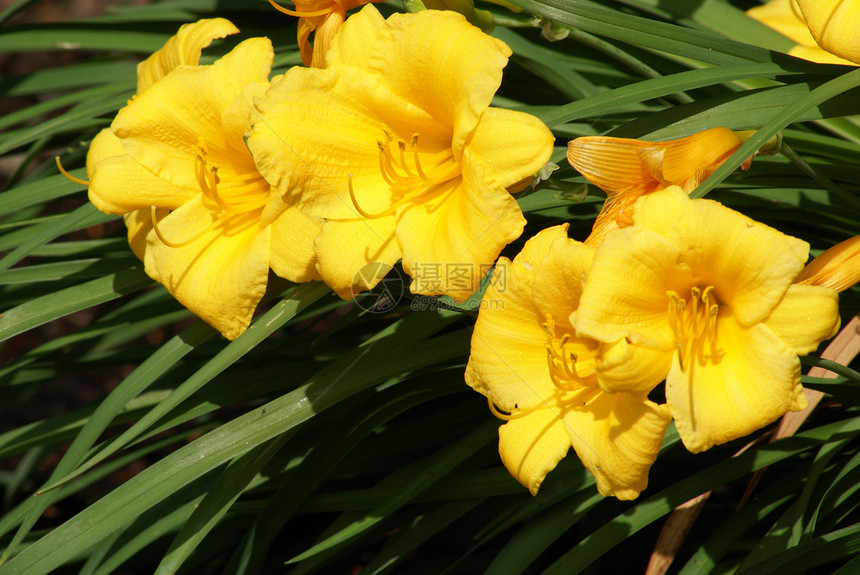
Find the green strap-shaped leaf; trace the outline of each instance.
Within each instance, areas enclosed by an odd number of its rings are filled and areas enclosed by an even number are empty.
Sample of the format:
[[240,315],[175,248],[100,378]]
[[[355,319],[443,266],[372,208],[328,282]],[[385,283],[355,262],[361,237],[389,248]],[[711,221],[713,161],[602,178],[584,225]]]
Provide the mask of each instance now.
[[806,111],[843,93],[860,86],[860,69],[855,69],[816,88],[800,99],[786,106],[783,111],[773,117],[768,121],[699,186],[689,195],[694,198],[703,197],[712,189],[739,166],[768,140],[794,121]]
[[698,495],[716,488],[738,478],[826,442],[839,441],[847,435],[854,435],[860,428],[860,416],[817,428],[738,455],[680,481],[634,506],[582,540],[577,545],[544,571],[545,575],[578,574],[594,561],[629,536],[669,513],[676,507]]
[[218,523],[254,477],[284,444],[292,434],[285,433],[259,445],[250,451],[233,460],[222,472],[215,483],[184,524],[172,542],[170,547],[155,571],[156,575],[171,575],[176,572],[197,546]]
[[55,319],[134,292],[152,283],[139,264],[125,270],[64,289],[29,301],[6,311],[0,318],[0,342]]
[[2,574],[47,574],[91,547],[115,531],[127,525],[143,512],[209,471],[307,420],[315,414],[375,384],[417,368],[462,355],[468,344],[468,332],[456,332],[404,347],[391,342],[391,348],[362,350],[359,356],[336,362],[313,378],[311,382],[221,426],[216,430],[166,456],[34,543],[2,566]]

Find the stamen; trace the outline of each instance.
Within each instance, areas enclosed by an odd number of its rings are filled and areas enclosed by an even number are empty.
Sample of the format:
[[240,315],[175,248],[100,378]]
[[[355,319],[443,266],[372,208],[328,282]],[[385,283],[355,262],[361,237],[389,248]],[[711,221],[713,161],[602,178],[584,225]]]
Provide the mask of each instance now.
[[716,341],[717,321],[718,316],[719,308],[718,304],[713,304],[709,309],[709,325],[708,327],[709,337],[712,342]]
[[573,334],[568,333],[563,335],[559,340],[555,340],[555,324],[551,315],[547,314],[547,320],[543,325],[547,335],[547,340],[545,345],[547,352],[547,364],[551,380],[559,390],[568,392],[577,391],[590,385],[584,380],[590,373],[584,376],[579,371],[592,369],[597,362],[596,358],[589,358],[582,360],[574,353],[568,351],[564,348]]
[[61,161],[59,156],[55,156],[55,161],[58,168],[62,175],[63,175],[70,180],[81,185],[89,186],[92,184],[88,181],[73,176],[66,171],[62,165]]
[[273,0],[269,0],[269,2],[274,8],[280,12],[294,17],[305,18],[325,15],[331,13],[332,9],[323,9],[314,11],[302,12],[295,11],[282,7]]
[[[205,151],[201,150],[201,153],[196,156],[195,163],[195,173],[198,184],[205,195],[213,199],[218,206],[225,212],[235,211],[231,206],[222,199],[218,192],[218,186],[221,181],[218,175],[218,170],[217,166],[213,166],[207,169],[205,157]],[[244,204],[242,202],[235,204],[232,207]]]
[[349,173],[348,180],[348,189],[351,201],[352,201],[353,205],[360,215],[368,219],[376,219],[390,214],[396,206],[396,203],[381,212],[374,214],[365,211],[360,206],[355,195],[353,184],[353,175]]
[[487,399],[489,408],[492,414],[499,419],[505,421],[509,421],[523,416],[521,415],[515,415],[512,413],[508,414],[501,411],[496,407],[491,397],[488,396]]
[[414,133],[411,138],[411,145],[413,156],[414,163],[419,176],[423,181],[428,181],[429,179],[423,171],[420,164],[418,151],[417,147],[417,143],[419,135],[418,133]]
[[227,219],[228,218],[220,218],[193,237],[185,241],[178,243],[167,240],[160,230],[158,226],[156,214],[156,206],[152,205],[150,209],[150,216],[153,229],[159,240],[167,246],[173,248],[179,248],[187,246],[196,241],[212,230],[215,227]]
[[689,299],[692,306],[687,310],[687,301],[671,290],[666,292],[668,303],[668,318],[669,326],[673,333],[678,353],[679,364],[683,372],[688,364],[696,360],[696,355],[703,352],[703,338],[710,341],[712,345],[716,342],[717,321],[719,312],[719,303],[714,295],[714,286],[710,285],[703,289],[698,286],[691,286]]
[[401,187],[409,180],[404,180],[404,178],[394,170],[390,163],[390,156],[391,154],[386,145],[382,142],[378,140],[377,144],[380,151],[379,160],[380,171],[383,178],[388,185],[395,188]]
[[684,302],[676,292],[669,290],[671,291],[667,291],[668,305],[667,316],[668,314],[669,323],[675,337],[676,341],[683,339],[683,323],[682,312],[685,306]]
[[695,337],[699,332],[699,323],[698,302],[701,295],[701,290],[697,286],[691,288],[692,313],[691,322],[691,332]]
[[406,173],[409,177],[413,177],[417,174],[412,173],[408,166],[405,156],[406,144],[402,141],[398,141],[398,145],[400,157],[401,167]]

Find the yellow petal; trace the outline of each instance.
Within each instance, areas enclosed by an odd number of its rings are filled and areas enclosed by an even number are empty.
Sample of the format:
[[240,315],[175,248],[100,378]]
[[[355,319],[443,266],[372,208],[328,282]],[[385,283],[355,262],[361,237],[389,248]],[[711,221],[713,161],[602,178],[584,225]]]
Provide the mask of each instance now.
[[115,136],[110,128],[104,128],[93,139],[88,150],[86,162],[87,178],[92,180],[94,167],[102,160],[115,156],[125,154],[125,151],[121,144],[120,140]]
[[829,288],[795,284],[790,287],[771,315],[764,323],[796,354],[803,355],[815,351],[821,341],[831,338],[838,332],[840,323],[837,292]]
[[123,154],[103,159],[91,171],[89,193],[89,200],[102,212],[120,215],[135,210],[148,210],[153,205],[169,209],[176,209],[195,196],[195,190],[180,187],[155,176],[127,154]]
[[520,236],[526,222],[518,205],[508,192],[495,181],[490,171],[475,159],[468,147],[463,154],[463,174],[461,183],[453,189],[435,199],[402,209],[398,215],[397,238],[403,252],[403,269],[413,277],[421,264],[441,264],[452,269],[457,268],[455,277],[447,276],[443,286],[429,288],[416,278],[411,287],[413,292],[431,295],[443,293],[461,302],[476,291],[481,278],[481,271],[489,268],[498,256],[504,246]]
[[611,394],[603,393],[598,389],[585,406],[568,409],[564,411],[564,423],[572,444],[584,465],[594,476],[600,493],[605,496],[613,496],[623,500],[634,500],[647,486],[649,469],[657,457],[665,432],[671,419],[668,408],[663,405],[657,405],[637,395],[625,393]]
[[596,247],[602,243],[609,232],[620,227],[625,227],[633,224],[632,216],[633,212],[632,207],[641,196],[637,191],[631,190],[624,193],[613,194],[608,196],[592,227],[592,231],[583,243]]
[[380,42],[391,42],[391,37],[385,18],[375,9],[365,8],[349,17],[348,24],[340,27],[336,36],[332,39],[327,56],[328,65],[339,65],[344,64],[353,66],[362,67],[373,58]]
[[477,125],[468,145],[477,157],[493,171],[499,184],[508,189],[525,179],[531,179],[549,160],[553,147],[554,137],[548,128],[539,120],[533,116],[519,112],[491,107],[486,110]]
[[[369,4],[348,20],[342,28],[345,32],[336,39],[327,62],[328,66],[341,65],[354,66],[382,79],[387,89],[404,101],[409,102],[427,112],[452,135],[451,145],[457,157],[481,116],[489,105],[501,82],[502,70],[512,52],[506,45],[469,24],[462,15],[448,11],[425,10],[415,14],[394,14],[380,27],[377,8]],[[374,49],[371,57],[362,49],[353,50],[353,43],[358,40]]]
[[845,290],[860,282],[860,234],[837,244],[828,249],[810,262],[796,278],[794,282],[810,285],[825,287],[840,292]]
[[556,325],[567,330],[574,330],[569,318],[572,310],[576,310],[579,306],[582,291],[593,260],[594,248],[565,237],[560,237],[551,244],[546,256],[541,260],[535,271],[533,290],[533,299],[542,317],[551,315]]
[[89,200],[102,212],[119,215],[134,210],[144,209],[148,211],[151,205],[157,205],[172,209],[178,207],[195,195],[195,191],[177,187],[157,177],[127,155],[120,141],[110,129],[103,129],[92,141],[87,157],[87,173],[90,181],[89,192]]
[[202,50],[210,44],[214,39],[222,38],[240,32],[232,23],[223,18],[202,19],[198,22],[183,25],[175,35],[159,50],[138,65],[138,78],[137,95],[142,93],[177,67],[183,65],[193,66],[198,64]]
[[[634,221],[637,228],[648,229],[661,236],[673,245],[684,248],[674,266],[689,269],[700,286],[714,285],[717,300],[730,306],[739,322],[747,326],[767,318],[807,260],[808,244],[751,219],[712,200],[692,200],[679,188],[673,187],[644,197],[634,206]],[[674,291],[687,293],[684,285],[679,285]]]
[[649,349],[629,343],[625,337],[614,342],[601,345],[600,350],[601,361],[596,368],[597,374],[597,380],[602,389],[608,393],[637,391],[647,393],[666,378],[672,363],[673,351]]
[[112,127],[128,154],[158,176],[180,187],[194,189],[199,187],[195,167],[201,152],[201,143],[208,149],[224,150],[226,156],[246,155],[250,158],[242,138],[244,134],[227,132],[222,124],[222,115],[227,111],[249,84],[257,82],[266,83],[273,53],[269,39],[255,38],[241,43],[233,50],[210,66],[184,67],[176,69],[137,98],[117,115]]
[[388,270],[402,255],[394,235],[395,220],[393,216],[371,220],[343,221],[327,221],[323,223],[315,244],[319,272],[324,282],[330,287],[343,299],[350,300],[362,291],[372,289],[381,278],[374,274],[363,273],[362,269],[369,264],[374,264],[374,270],[382,262]]
[[[150,209],[138,210],[126,213],[123,217],[127,230],[128,241],[133,252],[141,261],[145,260],[145,254],[147,241],[146,237],[153,228],[151,221]],[[157,219],[162,219],[168,215],[169,211],[165,209],[156,210]]]
[[322,279],[316,268],[316,256],[314,252],[314,240],[320,233],[321,224],[307,216],[295,207],[287,206],[271,224],[271,245],[269,259],[269,267],[279,276],[294,282],[302,282]]
[[485,293],[482,306],[473,333],[470,358],[466,370],[466,383],[479,392],[489,397],[498,408],[504,411],[529,410],[544,404],[556,391],[548,371],[546,342],[547,334],[543,324],[547,317],[537,309],[533,299],[533,289],[535,273],[556,239],[566,239],[567,223],[544,230],[528,241],[513,262],[501,257],[496,265],[493,278]]
[[312,216],[332,219],[361,218],[348,193],[348,183],[351,175],[356,198],[363,209],[373,213],[383,211],[392,203],[392,192],[380,173],[380,143],[395,135],[407,141],[418,132],[421,149],[433,152],[450,146],[450,135],[446,135],[428,114],[386,92],[377,79],[352,68],[324,69],[304,69],[296,67],[273,81],[265,97],[257,102],[259,116],[247,141],[260,173],[285,195],[285,200]]
[[804,46],[798,45],[789,50],[788,54],[795,57],[818,63],[828,64],[855,65],[855,63],[835,55],[825,50],[816,44],[809,46]]
[[145,261],[146,272],[154,279],[162,283],[177,300],[229,339],[235,339],[248,327],[255,309],[266,291],[270,245],[270,229],[260,229],[255,218],[246,218],[235,221],[229,220],[213,227],[217,217],[198,196],[170,214],[158,223],[162,235],[176,243],[195,239],[183,247],[170,247],[164,244],[152,233],[148,234]]
[[666,382],[666,397],[681,438],[687,449],[695,453],[744,436],[776,420],[788,411],[804,407],[803,392],[800,383],[800,366],[796,355],[766,325],[758,324],[745,328],[738,324],[729,313],[720,313],[717,323],[717,338],[715,346],[706,345],[698,358],[686,360],[685,371],[681,369],[676,355]]
[[854,0],[797,0],[798,5],[811,32],[817,43],[826,50],[838,56],[856,63],[860,63],[860,5]]
[[782,34],[801,46],[813,46],[815,42],[805,22],[794,9],[792,5],[792,0],[772,0],[766,4],[752,8],[746,12],[746,14]]
[[523,417],[509,421],[499,428],[499,451],[503,463],[510,473],[523,485],[528,488],[532,495],[536,495],[546,475],[555,468],[559,461],[566,455],[571,445],[564,423],[552,409],[540,409]]
[[681,249],[651,230],[634,226],[613,231],[597,249],[578,309],[570,318],[578,334],[609,343],[625,338],[635,345],[666,351],[674,349],[675,338],[667,319],[667,291],[690,282],[691,277],[688,269],[679,268],[677,264],[682,254]]

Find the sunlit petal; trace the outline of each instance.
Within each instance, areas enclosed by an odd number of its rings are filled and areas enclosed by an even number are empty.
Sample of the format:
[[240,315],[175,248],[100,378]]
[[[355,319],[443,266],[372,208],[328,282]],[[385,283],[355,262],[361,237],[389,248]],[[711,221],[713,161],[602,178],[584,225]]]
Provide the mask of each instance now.
[[303,282],[322,279],[315,265],[316,257],[313,251],[314,240],[320,232],[320,223],[309,217],[295,207],[286,206],[270,225],[271,229],[271,243],[269,261],[269,267],[279,276],[294,282]]
[[817,43],[826,50],[838,56],[856,63],[860,63],[860,5],[854,0],[796,0],[806,22]]
[[823,287],[796,284],[791,286],[764,324],[769,328],[796,354],[803,355],[815,351],[821,341],[832,337],[839,331],[838,296],[836,291]]
[[[467,149],[463,156],[464,167],[462,180],[451,184],[453,189],[441,189],[437,198],[402,209],[397,221],[397,236],[403,251],[403,268],[413,277],[412,292],[430,295],[447,294],[457,300],[463,300],[476,291],[481,278],[505,245],[520,236],[526,222],[516,202],[495,180],[490,172]],[[439,263],[456,272],[456,278],[446,273],[446,284],[439,289],[427,289],[416,275],[417,267],[424,263]]]
[[346,39],[355,37],[359,30],[367,32],[362,36],[362,41],[375,48],[371,59],[360,50],[353,53],[343,42],[339,46],[336,56],[328,58],[328,66],[337,64],[365,68],[369,73],[381,76],[390,92],[428,112],[446,131],[453,134],[451,145],[457,158],[501,82],[502,70],[512,52],[505,44],[468,24],[461,14],[448,11],[428,11],[416,14],[395,14],[385,21],[385,28],[380,28],[375,8],[368,6],[350,18],[343,28],[354,27]]
[[142,93],[177,67],[185,65],[193,66],[198,64],[202,50],[208,46],[215,39],[221,38],[240,32],[232,23],[223,18],[203,19],[193,23],[185,24],[179,29],[178,33],[169,39],[165,46],[140,63],[137,69],[138,77],[137,94]]
[[614,393],[622,391],[631,392],[648,392],[664,380],[670,368],[674,351],[652,349],[631,344],[625,337],[614,342],[601,345],[600,353],[601,361],[597,368],[597,380],[603,390],[609,393]]
[[651,230],[637,227],[616,230],[609,234],[596,252],[579,308],[572,316],[577,333],[608,343],[627,338],[634,344],[661,350],[671,350],[674,345],[674,337],[666,316],[667,305],[666,292],[691,282],[689,270],[679,269],[676,263],[682,255],[679,248]]
[[272,48],[268,39],[256,38],[245,41],[211,66],[178,68],[138,97],[118,114],[112,126],[115,134],[120,138],[127,153],[158,176],[182,188],[199,188],[195,167],[202,148],[232,156],[245,149],[241,134],[226,132],[222,125],[222,114],[233,104],[249,83],[266,82],[272,57]]
[[655,194],[642,198],[634,207],[634,221],[638,227],[650,230],[666,239],[671,245],[684,246],[676,265],[692,270],[697,282],[703,285],[713,285],[718,299],[730,306],[739,322],[746,326],[764,320],[771,312],[802,268],[808,253],[808,244],[796,238],[791,237],[710,200],[691,201],[680,188],[669,188],[655,201]]
[[[542,168],[546,160],[540,156],[536,156],[533,152],[536,146],[550,149],[554,140],[553,135],[545,125],[533,116],[519,112],[491,107],[484,112],[469,142],[469,148],[493,171],[499,184],[508,189],[525,179],[530,178]],[[505,145],[498,144],[505,141]]]
[[515,478],[535,496],[545,477],[569,451],[571,444],[564,422],[553,409],[539,409],[521,418],[509,421],[499,428],[499,451],[503,463],[511,474]]
[[394,233],[395,221],[394,216],[371,220],[345,221],[336,223],[324,222],[315,243],[315,252],[318,259],[318,269],[324,282],[336,292],[341,298],[350,300],[361,291],[372,289],[381,278],[371,274],[362,273],[362,269],[368,264],[379,262],[387,265],[389,269],[402,255]]
[[740,325],[728,314],[721,314],[717,324],[718,338],[713,346],[705,345],[700,357],[692,360],[682,370],[676,357],[666,383],[666,397],[683,443],[691,452],[698,452],[743,436],[774,421],[788,411],[803,395],[800,383],[800,366],[796,355],[766,325],[756,324],[747,328]]
[[595,477],[598,489],[601,494],[624,500],[634,500],[647,486],[649,469],[656,459],[666,430],[671,419],[668,408],[627,393],[609,394],[597,391],[585,406],[568,408],[564,413],[564,422],[570,441],[584,465]]
[[472,350],[466,372],[466,382],[477,391],[489,397],[498,408],[508,412],[518,409],[528,409],[542,405],[555,391],[547,367],[547,333],[543,324],[546,320],[533,302],[534,276],[554,241],[561,238],[566,239],[566,225],[553,227],[543,231],[527,242],[522,252],[511,262],[505,258],[500,258],[483,299],[484,303],[473,332]]
[[145,259],[147,273],[166,287],[174,297],[199,317],[217,329],[228,339],[234,339],[248,327],[255,309],[265,292],[268,276],[270,237],[268,230],[260,230],[255,220],[245,218],[234,222],[228,221],[213,226],[215,219],[212,212],[197,196],[159,222],[159,228],[163,235],[177,241],[198,238],[183,247],[169,247],[149,233]]
[[550,246],[545,257],[540,261],[534,272],[533,299],[543,318],[548,314],[552,316],[556,325],[572,330],[573,326],[569,320],[570,311],[579,307],[583,287],[594,257],[594,249],[563,236],[556,239]]

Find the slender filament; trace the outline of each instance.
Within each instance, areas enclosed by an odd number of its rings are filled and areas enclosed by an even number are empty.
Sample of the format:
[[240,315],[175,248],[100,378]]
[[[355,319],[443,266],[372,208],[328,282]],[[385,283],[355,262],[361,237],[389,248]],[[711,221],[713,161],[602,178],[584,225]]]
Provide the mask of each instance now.
[[329,8],[312,11],[302,12],[291,10],[279,5],[273,0],[269,0],[269,3],[278,11],[287,15],[302,18],[307,18],[325,15],[331,13],[333,10]]
[[70,180],[81,185],[89,186],[92,184],[88,181],[73,176],[66,171],[62,165],[61,161],[60,156],[55,156],[55,161],[58,168],[62,175],[63,175]]

